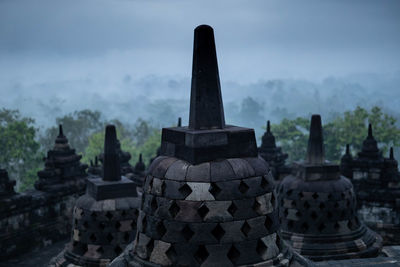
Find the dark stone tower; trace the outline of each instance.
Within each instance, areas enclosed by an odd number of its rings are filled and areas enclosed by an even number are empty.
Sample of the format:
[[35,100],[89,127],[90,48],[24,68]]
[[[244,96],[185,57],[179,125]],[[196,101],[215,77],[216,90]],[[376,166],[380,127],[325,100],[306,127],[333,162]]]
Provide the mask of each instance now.
[[390,150],[388,158],[383,157],[382,153],[377,146],[377,142],[373,135],[373,130],[371,124],[369,124],[367,137],[363,142],[362,148],[356,157],[352,158],[346,155],[342,156],[341,167],[341,173],[346,176],[352,179],[357,196],[360,217],[365,221],[367,225],[382,235],[385,244],[396,244],[400,238],[400,175],[397,161],[394,157],[392,147]]
[[267,126],[266,131],[262,137],[262,142],[260,147],[258,148],[259,154],[269,165],[270,169],[275,180],[282,180],[286,175],[290,174],[291,170],[286,164],[285,166],[285,161],[288,157],[288,154],[282,152],[281,146],[277,148],[275,138],[270,129],[270,121],[267,121]]
[[214,39],[213,29],[205,24],[195,28],[192,84],[189,127],[163,128],[162,134],[161,156],[157,157],[149,168],[143,191],[143,201],[138,221],[137,237],[132,248],[116,259],[110,266],[276,266],[307,265],[307,261],[294,253],[282,242],[277,231],[279,227],[273,188],[273,180],[269,172],[267,163],[258,157],[254,130],[225,124]]
[[74,149],[69,148],[68,140],[64,135],[62,125],[59,125],[59,134],[56,138],[54,148],[47,153],[47,157],[45,159],[45,169],[38,172],[39,179],[35,184],[35,189],[42,191],[51,192],[64,191],[69,188],[78,192],[82,191],[83,193],[85,187],[86,171],[87,165],[80,163],[81,156],[76,154]]
[[135,234],[138,209],[140,202],[137,196],[135,183],[120,174],[120,162],[115,127],[109,124],[106,128],[104,152],[103,177],[96,177],[88,180],[87,185],[87,193],[78,199],[74,208],[72,236],[71,241],[63,252],[53,259],[51,265],[56,266],[85,266],[101,267],[105,266],[122,252],[129,243],[133,241]]
[[282,236],[297,252],[315,261],[334,259],[341,259],[377,256],[382,246],[382,238],[370,230],[359,220],[356,214],[356,198],[350,180],[340,175],[339,166],[325,161],[321,119],[320,115],[313,115],[311,120],[310,133],[306,161],[298,163],[294,168],[294,174],[286,177],[281,183],[278,189],[279,214],[281,225]]

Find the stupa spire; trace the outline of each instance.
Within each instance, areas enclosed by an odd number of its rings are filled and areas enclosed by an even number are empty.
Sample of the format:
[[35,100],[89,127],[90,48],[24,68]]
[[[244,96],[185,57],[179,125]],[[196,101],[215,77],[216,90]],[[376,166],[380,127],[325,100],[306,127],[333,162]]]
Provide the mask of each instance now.
[[270,122],[268,119],[267,124],[267,128],[266,126],[267,130],[267,133],[271,133],[270,128]]
[[346,155],[350,155],[350,145],[348,144],[346,144]]
[[62,137],[64,136],[63,131],[63,129],[62,124],[59,124],[59,135],[57,136]]
[[373,138],[373,134],[372,127],[371,123],[369,123],[368,130],[368,138]]
[[307,157],[307,162],[311,164],[323,164],[325,160],[324,149],[323,140],[323,136],[321,119],[320,115],[312,115],[310,129],[310,133],[308,142]]
[[103,167],[104,173],[103,180],[108,181],[117,181],[121,180],[120,167],[119,157],[117,151],[117,147],[118,143],[117,142],[116,130],[114,125],[107,125],[106,130],[105,136],[104,153],[104,162]]
[[394,156],[393,147],[390,147],[390,154],[389,158],[392,160],[394,160]]
[[225,123],[224,112],[220,84],[217,59],[216,52],[213,28],[207,25],[200,25],[195,29],[194,34],[193,61],[190,109],[189,128],[195,130],[225,128]]
[[182,120],[180,116],[178,119],[178,122],[177,127],[182,127]]

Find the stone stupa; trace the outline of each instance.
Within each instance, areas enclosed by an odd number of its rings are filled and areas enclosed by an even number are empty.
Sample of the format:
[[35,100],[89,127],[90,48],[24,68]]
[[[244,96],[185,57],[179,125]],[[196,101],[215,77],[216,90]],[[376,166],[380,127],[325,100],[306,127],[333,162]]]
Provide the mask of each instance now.
[[224,112],[218,71],[213,29],[205,24],[195,29],[189,126],[166,128],[162,130],[161,155],[155,159],[149,168],[143,191],[143,201],[138,220],[137,237],[131,248],[113,262],[111,266],[243,266],[308,266],[309,262],[295,253],[281,241],[278,231],[279,227],[273,187],[273,180],[266,162],[258,156],[254,130],[225,124]]
[[34,185],[37,190],[49,192],[61,192],[65,193],[68,191],[84,192],[85,188],[87,175],[86,173],[87,165],[80,162],[82,156],[75,153],[75,149],[70,148],[67,137],[63,133],[62,125],[59,125],[59,133],[56,139],[53,149],[47,152],[47,157],[44,159],[45,163],[44,169],[38,172],[39,179]]
[[270,127],[270,120],[267,121],[266,131],[262,137],[262,142],[260,147],[258,148],[259,154],[269,165],[270,169],[275,180],[279,181],[283,179],[287,175],[291,173],[291,170],[289,166],[287,166],[285,162],[288,157],[288,154],[282,152],[282,148],[277,146],[276,143],[275,137],[272,133]]
[[296,251],[312,260],[318,261],[368,257],[374,257],[378,255],[382,247],[382,238],[363,224],[357,216],[356,198],[351,181],[340,174],[339,166],[325,161],[321,116],[313,115],[311,119],[310,132],[306,160],[295,165],[293,174],[285,178],[277,189],[278,195],[279,214],[282,236]]
[[127,245],[132,242],[135,236],[136,225],[140,200],[137,196],[135,183],[120,174],[120,164],[115,127],[109,124],[106,128],[104,151],[103,177],[95,177],[87,180],[87,193],[78,199],[74,208],[72,234],[71,241],[61,253],[51,261],[50,266],[58,266],[73,267],[78,266],[105,267],[124,250]]

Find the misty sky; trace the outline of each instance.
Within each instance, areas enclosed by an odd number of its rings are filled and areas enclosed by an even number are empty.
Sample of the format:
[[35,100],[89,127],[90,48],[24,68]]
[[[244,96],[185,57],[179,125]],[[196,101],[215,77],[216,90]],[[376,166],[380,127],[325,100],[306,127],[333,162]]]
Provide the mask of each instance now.
[[[305,0],[301,1],[275,1],[259,0],[247,1],[217,0],[207,1],[167,0],[158,1],[150,0],[0,0],[0,107],[16,108],[43,124],[52,125],[56,116],[85,108],[100,109],[105,113],[132,121],[138,117],[162,119],[157,115],[158,99],[175,99],[184,103],[169,120],[176,121],[175,115],[182,115],[185,123],[189,96],[192,61],[193,29],[200,24],[209,24],[214,28],[224,101],[240,103],[244,97],[250,96],[268,104],[270,97],[260,81],[286,79],[310,81],[318,84],[303,83],[302,87],[309,89],[311,93],[303,91],[306,98],[316,90],[330,88],[324,80],[329,77],[348,77],[352,75],[363,75],[373,82],[370,95],[375,96],[375,90],[391,88],[374,101],[398,109],[398,105],[393,94],[400,84],[400,1],[372,1],[368,0],[348,1]],[[353,88],[361,88],[353,98],[348,98],[344,108],[338,106],[345,101],[337,100],[333,106],[339,111],[355,107],[358,103],[365,103],[363,96],[364,85],[347,86],[347,81],[339,84],[338,92]],[[306,109],[298,107],[302,114],[320,111],[317,104],[310,105],[304,102]],[[277,104],[284,108],[298,104],[286,97]],[[303,92],[296,82],[290,88]],[[337,85],[331,85],[330,93],[337,89]],[[149,107],[148,103],[153,103],[155,108]]]
[[400,70],[400,1],[394,1],[251,1],[198,1],[170,0],[166,1],[92,0],[73,0],[69,1],[49,0],[0,0],[0,79],[20,78],[39,82],[51,79],[71,79],[130,74],[133,78],[148,75],[169,75],[190,76],[191,66],[193,28],[201,23],[214,26],[222,79],[244,82],[273,78],[297,78],[318,79],[333,75],[369,72],[377,73],[396,72]]

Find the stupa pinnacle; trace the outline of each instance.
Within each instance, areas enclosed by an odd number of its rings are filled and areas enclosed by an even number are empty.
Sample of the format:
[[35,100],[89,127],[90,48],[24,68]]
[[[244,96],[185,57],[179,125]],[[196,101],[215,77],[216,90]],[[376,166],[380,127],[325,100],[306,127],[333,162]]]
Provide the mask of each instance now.
[[103,178],[104,181],[117,181],[121,180],[121,178],[119,156],[117,152],[117,140],[115,126],[109,124],[106,128],[105,140],[104,145],[104,151]]
[[213,29],[207,25],[200,25],[195,29],[194,36],[193,61],[192,74],[192,80],[190,106],[189,127],[191,129],[197,130],[202,129],[220,129],[225,127],[225,122],[219,76],[217,59]]
[[312,164],[322,164],[325,162],[325,158],[323,140],[322,128],[321,117],[318,115],[313,115],[311,119],[311,123],[309,139],[308,143],[307,156],[307,163]]

